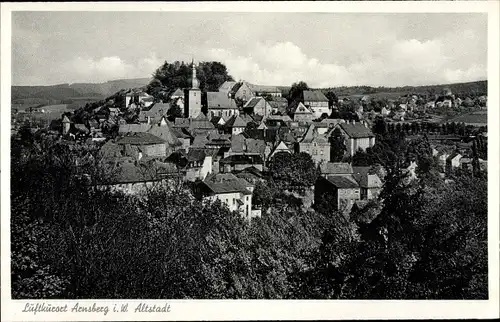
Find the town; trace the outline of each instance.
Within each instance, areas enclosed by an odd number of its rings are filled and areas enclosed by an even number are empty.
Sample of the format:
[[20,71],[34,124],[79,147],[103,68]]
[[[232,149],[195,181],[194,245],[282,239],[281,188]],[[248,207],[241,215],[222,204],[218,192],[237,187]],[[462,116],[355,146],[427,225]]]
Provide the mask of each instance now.
[[[272,172],[274,158],[279,157],[281,162],[290,162],[291,156],[306,153],[311,161],[310,166],[318,169],[320,175],[314,185],[289,187],[291,192],[300,191],[301,198],[309,206],[326,191],[335,195],[335,208],[349,213],[353,205],[364,205],[368,200],[376,199],[383,185],[384,170],[381,164],[366,162],[362,157],[376,145],[376,137],[387,132],[407,134],[405,140],[414,140],[425,137],[437,162],[440,177],[445,178],[455,171],[468,171],[472,174],[487,169],[486,146],[487,138],[486,95],[461,98],[454,95],[448,88],[428,99],[409,93],[397,104],[392,100],[370,100],[370,95],[364,95],[357,100],[348,98],[331,100],[320,90],[303,89],[289,102],[278,87],[257,85],[242,81],[224,81],[215,92],[202,93],[196,74],[196,65],[191,62],[191,87],[177,88],[168,93],[162,92],[162,100],[147,93],[145,88],[133,88],[86,111],[86,117],[78,119],[77,113],[66,113],[59,119],[52,121],[48,128],[32,128],[33,135],[54,140],[80,150],[80,157],[74,160],[76,164],[94,162],[97,158],[113,176],[97,184],[132,194],[144,193],[148,188],[161,184],[174,185],[180,181],[193,181],[193,196],[221,200],[230,210],[239,212],[247,219],[261,215],[261,206],[251,201],[255,184],[277,175]],[[417,160],[412,159],[402,166],[409,178],[416,178]],[[439,111],[466,110],[465,114],[440,122]],[[126,115],[135,114],[135,122],[127,122]],[[206,95],[206,107],[202,103],[202,95]]]
[[[331,285],[347,285],[351,283],[341,272],[344,260],[343,251],[333,251],[329,264],[307,263],[300,254],[332,234],[329,248],[349,243],[354,261],[357,247],[369,247],[359,241],[360,235],[371,233],[381,246],[402,232],[398,226],[388,227],[395,213],[425,213],[424,208],[432,200],[440,213],[449,203],[432,199],[446,193],[442,200],[462,200],[464,195],[452,195],[452,190],[467,193],[472,181],[476,190],[484,193],[487,171],[487,99],[484,81],[480,85],[484,90],[468,90],[467,84],[458,84],[459,93],[454,93],[448,85],[430,87],[426,92],[402,91],[347,94],[350,88],[313,89],[300,80],[290,87],[256,85],[243,80],[235,81],[225,71],[209,75],[206,68],[221,69],[219,62],[164,63],[147,86],[123,89],[103,100],[88,102],[49,121],[36,118],[45,114],[44,106],[31,106],[25,110],[12,109],[13,180],[20,191],[30,190],[34,175],[50,176],[54,181],[36,194],[50,193],[42,211],[52,218],[67,218],[72,236],[77,228],[84,239],[101,219],[114,226],[121,220],[131,241],[161,237],[161,229],[170,231],[167,240],[175,246],[182,240],[182,251],[198,258],[198,251],[191,247],[213,238],[210,232],[199,239],[190,235],[222,221],[233,228],[233,220],[240,222],[228,238],[243,238],[232,235],[255,226],[269,232],[254,247],[264,247],[261,243],[285,243],[268,236],[276,229],[281,230],[293,223],[286,243],[298,243],[282,255],[294,250],[295,263],[280,262],[279,270],[302,271],[323,276],[301,277],[306,285],[317,285],[305,291],[290,281],[265,286],[266,272],[256,292],[230,278],[231,291],[219,289],[220,272],[216,273],[208,292],[192,285],[171,289],[167,296],[228,297],[371,297],[375,293],[345,293],[339,289],[327,296],[320,286],[322,278],[330,279]],[[111,296],[105,285],[98,291],[67,289],[64,279],[51,286],[50,294],[106,294]],[[176,224],[154,229],[147,225],[150,216],[155,219],[151,225],[160,225],[156,220],[178,220],[175,216],[185,216],[182,229]],[[195,261],[160,273],[179,278],[188,267],[200,264]],[[398,261],[411,266],[419,263],[415,253],[409,249]],[[224,247],[240,247],[237,242],[232,246],[216,246],[226,266],[231,261],[223,251]],[[428,290],[412,290],[420,297],[445,296]],[[277,268],[269,270],[287,280],[290,273],[278,273]],[[116,213],[117,222],[108,221],[109,212]],[[338,266],[333,274],[325,271],[333,263]],[[116,291],[117,296],[131,295],[122,289]],[[66,191],[79,192],[60,199]],[[252,254],[254,261],[262,261],[261,255]],[[221,243],[234,243],[219,236]],[[294,295],[282,293],[293,288]],[[269,253],[266,261],[276,261]],[[218,209],[219,215],[206,215]],[[74,219],[66,216],[75,210]],[[32,192],[22,192],[19,196],[27,196]],[[156,296],[160,293],[137,293]],[[169,257],[178,252],[170,249]],[[432,266],[420,270],[433,271]],[[117,248],[129,247],[118,243]]]

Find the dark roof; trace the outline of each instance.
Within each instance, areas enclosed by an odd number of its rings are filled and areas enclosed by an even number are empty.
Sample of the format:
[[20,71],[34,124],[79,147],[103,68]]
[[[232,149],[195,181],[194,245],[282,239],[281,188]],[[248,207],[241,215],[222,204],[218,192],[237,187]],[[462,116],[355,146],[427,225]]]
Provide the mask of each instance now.
[[149,133],[154,135],[164,140],[170,145],[174,146],[178,145],[182,145],[182,144],[177,137],[174,132],[170,125],[168,123],[164,125],[153,125],[148,132]]
[[165,140],[154,135],[149,133],[137,132],[128,132],[130,133],[125,133],[123,136],[118,139],[116,143],[119,144],[144,145],[161,144],[163,144],[167,142]]
[[190,149],[188,152],[187,157],[189,161],[202,161],[205,159],[206,155],[205,151],[202,149]]
[[237,108],[236,103],[233,98],[229,98],[227,94],[223,92],[207,92],[207,99],[208,109],[233,109]]
[[264,99],[261,97],[253,97],[255,98],[251,98],[245,105],[245,107],[252,108],[253,108],[262,100]]
[[231,155],[227,157],[222,159],[220,162],[222,164],[262,164],[263,162],[262,157],[259,155],[246,155],[238,154],[236,155]]
[[347,178],[348,177],[336,176],[330,176],[326,178],[330,183],[334,185],[335,187],[343,189],[350,188],[359,188],[359,186],[357,182],[353,179]]
[[160,180],[162,175],[169,174],[176,174],[178,169],[172,164],[156,162],[149,163],[141,162],[136,162],[133,158],[125,157],[114,160],[114,167],[112,183],[125,183],[144,182]]
[[378,175],[365,173],[366,174],[354,174],[354,177],[359,184],[361,188],[380,188],[382,187],[382,183]]
[[354,166],[356,167],[352,167],[354,175],[355,174],[368,174],[370,171],[371,167],[369,166]]
[[247,123],[242,118],[237,115],[233,115],[225,124],[226,129],[227,128],[240,127],[246,127]]
[[354,138],[361,138],[374,137],[374,135],[371,130],[360,123],[352,124],[344,123],[340,123],[339,126],[346,132],[349,137]]
[[184,97],[184,95],[183,91],[179,88],[178,88],[171,94],[171,98],[173,96],[177,96]]
[[350,163],[334,162],[328,162],[320,165],[320,167],[321,173],[326,174],[352,174],[353,172],[353,168]]
[[226,193],[239,192],[245,194],[252,194],[247,188],[253,186],[245,180],[237,177],[233,174],[229,173],[217,173],[219,174],[209,175],[202,183],[209,188],[213,193],[217,194]]
[[303,95],[304,101],[324,101],[328,102],[328,100],[324,94],[320,91],[313,91],[305,90],[307,91],[303,91]]
[[240,89],[243,84],[243,82],[239,82],[235,83],[230,91],[230,92],[235,93]]

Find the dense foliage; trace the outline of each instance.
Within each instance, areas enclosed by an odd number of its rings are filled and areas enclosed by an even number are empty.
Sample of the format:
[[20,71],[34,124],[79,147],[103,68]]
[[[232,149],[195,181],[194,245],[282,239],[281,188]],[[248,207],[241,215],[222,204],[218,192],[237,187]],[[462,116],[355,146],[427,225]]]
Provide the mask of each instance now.
[[[154,72],[152,80],[148,86],[148,92],[156,98],[162,96],[163,91],[166,95],[180,87],[182,89],[191,87],[192,71],[192,66],[183,62],[176,61],[172,63],[166,62]],[[199,82],[199,86],[202,91],[218,91],[218,88],[226,81],[231,81],[234,79],[228,73],[226,66],[219,62],[213,61],[211,62],[200,62],[196,67],[196,75]]]
[[[95,189],[81,182],[79,174],[92,171],[92,177],[106,175],[99,171],[99,159],[83,164],[74,161],[89,151],[70,151],[56,142],[39,142],[33,138],[12,142],[11,191],[12,298],[278,298],[320,298],[347,299],[390,298],[487,299],[487,215],[486,176],[456,175],[450,184],[423,174],[419,180],[409,182],[399,168],[414,151],[425,156],[428,151],[426,141],[406,142],[399,137],[388,135],[380,140],[380,146],[374,149],[378,158],[388,171],[380,204],[369,206],[379,214],[371,221],[354,220],[332,208],[329,199],[313,209],[304,209],[301,198],[285,191],[285,185],[301,184],[307,187],[318,174],[307,155],[277,154],[271,167],[273,174],[269,181],[256,184],[253,203],[262,207],[262,217],[246,221],[217,202],[211,203],[194,200],[182,185],[174,188],[160,187],[150,190],[142,197]],[[360,217],[368,210],[357,210]]]

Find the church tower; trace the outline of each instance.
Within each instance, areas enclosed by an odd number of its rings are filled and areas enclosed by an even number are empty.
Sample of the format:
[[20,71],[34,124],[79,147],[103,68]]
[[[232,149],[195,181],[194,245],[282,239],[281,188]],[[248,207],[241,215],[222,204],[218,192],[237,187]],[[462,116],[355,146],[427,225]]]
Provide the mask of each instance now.
[[192,81],[191,88],[186,92],[187,99],[184,101],[186,102],[185,107],[185,112],[184,110],[185,117],[194,118],[198,116],[201,112],[201,91],[199,88],[199,82],[196,75],[196,70],[195,65],[193,59],[192,66],[192,76],[191,83]]

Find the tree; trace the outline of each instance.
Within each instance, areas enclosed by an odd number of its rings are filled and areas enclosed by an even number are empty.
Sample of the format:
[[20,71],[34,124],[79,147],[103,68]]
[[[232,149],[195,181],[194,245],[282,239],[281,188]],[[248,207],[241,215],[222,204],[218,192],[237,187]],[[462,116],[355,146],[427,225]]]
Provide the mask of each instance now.
[[177,118],[182,118],[183,116],[183,112],[180,107],[176,104],[175,104],[171,106],[171,107],[167,112],[167,116],[168,120],[172,122]]
[[284,152],[279,152],[274,155],[269,165],[269,171],[273,179],[279,184],[283,184],[284,187],[292,187],[296,186],[303,187],[308,187],[313,186],[319,173],[319,172],[310,155],[303,152],[296,154],[292,154]]
[[327,98],[329,102],[329,106],[330,108],[334,106],[338,105],[338,98],[336,94],[332,91],[328,91],[325,95]]
[[[172,63],[165,61],[163,65],[158,68],[153,75],[153,79],[148,86],[148,92],[156,98],[160,97],[162,91],[170,92],[178,88],[191,88],[191,83],[192,71],[191,64],[186,64],[183,62],[176,61]],[[219,62],[213,61],[211,62],[200,62],[196,67],[197,77],[200,84],[199,86],[202,91],[217,91],[220,86],[226,81],[231,81],[234,79],[228,73],[226,66]]]
[[308,90],[309,90],[308,84],[302,81],[300,81],[296,83],[293,83],[289,92],[289,94],[288,99],[289,103],[301,101],[299,102],[303,102],[303,91]]

